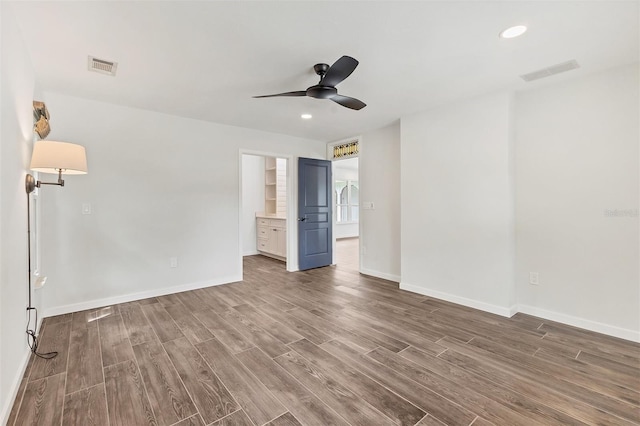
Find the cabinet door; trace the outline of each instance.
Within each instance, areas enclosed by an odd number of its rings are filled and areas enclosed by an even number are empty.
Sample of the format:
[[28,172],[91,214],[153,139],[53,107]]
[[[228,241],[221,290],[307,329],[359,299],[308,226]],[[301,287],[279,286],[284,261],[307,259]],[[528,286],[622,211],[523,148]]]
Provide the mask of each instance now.
[[277,233],[277,252],[276,254],[283,257],[286,257],[286,239],[286,228],[278,228]]
[[269,253],[277,255],[278,253],[278,237],[279,229],[272,226],[269,229],[269,235],[267,247]]

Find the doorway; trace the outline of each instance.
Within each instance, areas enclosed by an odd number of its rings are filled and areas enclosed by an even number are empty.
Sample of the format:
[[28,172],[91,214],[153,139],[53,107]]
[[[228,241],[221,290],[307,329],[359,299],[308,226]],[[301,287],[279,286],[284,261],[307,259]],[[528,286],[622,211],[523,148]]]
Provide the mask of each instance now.
[[245,257],[259,255],[274,259],[274,266],[281,265],[282,269],[290,270],[292,249],[289,236],[290,223],[289,216],[290,204],[296,201],[291,197],[291,173],[289,166],[291,162],[289,157],[277,154],[240,151],[240,260],[241,266]]
[[333,164],[333,180],[334,218],[333,228],[336,241],[334,261],[338,268],[350,270],[359,271],[360,252],[359,247],[359,213],[359,194],[360,190],[359,179],[359,161],[358,156],[344,159],[334,159]]

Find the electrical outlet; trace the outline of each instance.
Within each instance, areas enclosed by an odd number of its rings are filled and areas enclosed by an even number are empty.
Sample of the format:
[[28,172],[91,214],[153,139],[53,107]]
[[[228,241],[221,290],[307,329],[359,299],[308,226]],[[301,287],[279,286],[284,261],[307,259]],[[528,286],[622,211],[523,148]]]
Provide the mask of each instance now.
[[530,272],[529,275],[529,283],[532,285],[539,285],[539,277],[538,272]]
[[170,260],[170,268],[177,268],[178,266],[178,258],[176,257],[172,257],[168,260]]

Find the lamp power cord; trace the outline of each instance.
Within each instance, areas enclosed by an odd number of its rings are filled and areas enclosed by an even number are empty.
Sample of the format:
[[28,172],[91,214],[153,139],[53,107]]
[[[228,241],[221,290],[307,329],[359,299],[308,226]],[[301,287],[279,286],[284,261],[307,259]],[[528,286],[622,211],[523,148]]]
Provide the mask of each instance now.
[[[44,353],[38,352],[38,341],[35,328],[37,328],[38,322],[38,318],[37,309],[32,306],[31,264],[31,244],[30,201],[30,193],[27,189],[27,238],[28,242],[27,246],[28,250],[28,294],[27,319],[26,331],[27,337],[27,343],[32,353],[37,356],[44,359],[52,359],[58,355],[58,351],[53,351]],[[35,315],[35,324],[33,328],[31,328],[31,322],[32,310]]]

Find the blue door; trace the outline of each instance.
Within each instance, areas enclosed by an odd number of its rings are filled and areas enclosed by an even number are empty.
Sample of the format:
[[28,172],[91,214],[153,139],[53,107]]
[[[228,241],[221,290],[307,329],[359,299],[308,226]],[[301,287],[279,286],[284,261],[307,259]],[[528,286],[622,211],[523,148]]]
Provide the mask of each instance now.
[[332,186],[331,161],[303,158],[299,158],[298,165],[298,230],[299,252],[299,270],[305,270],[330,265],[332,261]]

